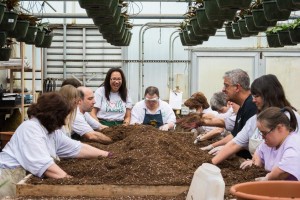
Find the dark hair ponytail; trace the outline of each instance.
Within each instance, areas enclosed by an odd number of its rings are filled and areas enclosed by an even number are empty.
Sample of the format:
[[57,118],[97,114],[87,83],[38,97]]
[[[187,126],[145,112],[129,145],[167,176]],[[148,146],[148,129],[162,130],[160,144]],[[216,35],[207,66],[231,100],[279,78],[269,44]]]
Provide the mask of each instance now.
[[[288,127],[290,131],[296,131],[298,128],[298,124],[297,119],[293,110],[291,107],[277,108],[279,107],[269,107],[262,111],[257,117],[257,121],[264,121],[266,126],[269,128],[274,128],[279,124],[283,124],[287,127]],[[289,117],[284,113],[287,112],[288,112],[290,117]]]

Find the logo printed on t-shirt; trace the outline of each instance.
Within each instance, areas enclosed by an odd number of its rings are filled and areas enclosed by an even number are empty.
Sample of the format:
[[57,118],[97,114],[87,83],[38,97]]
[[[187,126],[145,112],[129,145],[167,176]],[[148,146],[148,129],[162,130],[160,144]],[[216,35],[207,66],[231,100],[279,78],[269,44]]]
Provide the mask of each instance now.
[[122,100],[120,100],[116,102],[112,102],[106,101],[106,112],[115,112],[122,113],[124,112],[124,108],[122,102]]

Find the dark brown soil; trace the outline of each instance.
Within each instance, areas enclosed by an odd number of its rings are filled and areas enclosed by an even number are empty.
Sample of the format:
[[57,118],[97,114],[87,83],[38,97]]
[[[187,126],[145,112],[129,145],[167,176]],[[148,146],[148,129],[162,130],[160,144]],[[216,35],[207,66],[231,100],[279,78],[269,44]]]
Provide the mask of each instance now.
[[[150,126],[138,125],[131,125],[126,127],[121,125],[116,127],[103,130],[104,133],[112,138],[114,143],[107,145],[103,145],[96,143],[88,143],[94,146],[101,149],[113,152],[116,157],[112,158],[86,159],[72,159],[62,160],[58,165],[74,178],[66,179],[41,179],[33,176],[28,182],[32,184],[55,184],[64,185],[75,184],[80,185],[85,184],[89,185],[98,184],[115,184],[128,185],[132,184],[151,185],[190,185],[194,172],[202,163],[209,162],[212,157],[205,151],[200,150],[199,147],[207,145],[209,141],[203,142],[197,145],[193,144],[194,138],[192,133],[188,132],[162,132]],[[238,158],[225,161],[218,166],[221,170],[226,186],[230,186],[240,182],[253,181],[255,177],[263,176],[267,173],[264,170],[253,167],[247,170],[243,170],[239,169],[240,162]],[[179,196],[171,198],[161,197],[132,197],[128,198],[124,197],[124,199],[144,199],[163,200],[176,199],[178,200],[185,199],[186,193]],[[226,198],[230,196],[227,191]],[[86,197],[81,199],[92,199]],[[100,198],[104,200],[109,198]]]

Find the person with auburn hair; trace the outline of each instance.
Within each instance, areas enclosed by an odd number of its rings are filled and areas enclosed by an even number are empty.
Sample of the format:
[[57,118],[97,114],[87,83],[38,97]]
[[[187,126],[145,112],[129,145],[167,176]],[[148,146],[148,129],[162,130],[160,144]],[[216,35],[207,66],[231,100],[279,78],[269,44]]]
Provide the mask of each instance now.
[[107,73],[105,80],[95,92],[95,100],[96,102],[92,111],[91,112],[91,116],[96,119],[102,124],[108,126],[113,126],[122,124],[125,125],[129,125],[130,121],[132,104],[132,101],[127,88],[125,76],[123,72],[120,68],[111,68]]
[[256,178],[257,181],[276,180],[290,180],[299,181],[300,179],[300,135],[295,132],[298,128],[298,124],[297,119],[294,112],[292,108],[288,107],[281,108],[275,107],[269,107],[262,111],[257,117],[257,126],[264,141],[257,149],[253,157],[253,161],[255,165],[263,167],[269,172],[265,177]]
[[38,98],[37,103],[32,104],[29,108],[28,111],[29,120],[23,122],[17,129],[10,140],[6,145],[0,155],[0,187],[0,197],[9,196],[15,196],[16,192],[16,183],[25,177],[27,171],[38,177],[45,177],[58,179],[61,178],[68,178],[73,177],[67,173],[55,162],[61,158],[87,158],[108,157],[112,157],[112,152],[104,151],[72,139],[66,136],[60,128],[65,125],[65,119],[73,108],[63,96],[57,92],[50,92],[42,95]]

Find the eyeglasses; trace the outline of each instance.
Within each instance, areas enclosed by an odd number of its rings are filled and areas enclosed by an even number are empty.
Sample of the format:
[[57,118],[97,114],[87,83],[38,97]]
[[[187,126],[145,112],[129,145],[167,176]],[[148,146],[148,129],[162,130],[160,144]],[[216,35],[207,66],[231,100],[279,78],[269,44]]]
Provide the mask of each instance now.
[[145,101],[150,102],[156,102],[160,99],[157,97],[156,98],[148,99],[150,98],[145,98]]
[[265,132],[259,130],[259,132],[262,136],[264,138],[276,128],[271,128],[269,131]]
[[231,85],[224,83],[224,86],[223,87],[227,89],[228,87],[232,86],[236,86],[236,84],[231,84]]
[[109,80],[114,81],[116,82],[117,81],[122,81],[122,79],[120,78],[112,78]]

